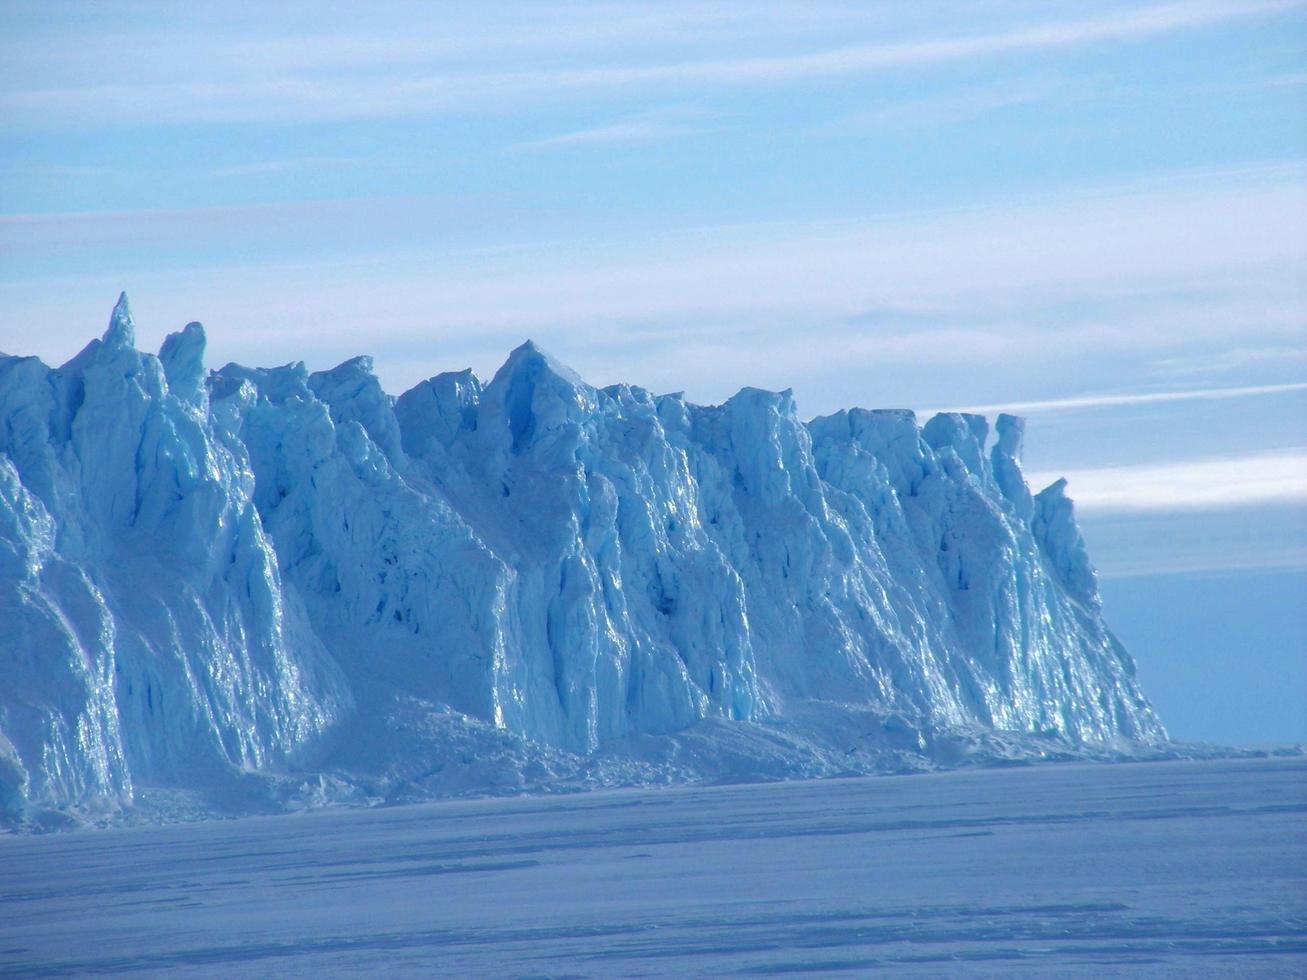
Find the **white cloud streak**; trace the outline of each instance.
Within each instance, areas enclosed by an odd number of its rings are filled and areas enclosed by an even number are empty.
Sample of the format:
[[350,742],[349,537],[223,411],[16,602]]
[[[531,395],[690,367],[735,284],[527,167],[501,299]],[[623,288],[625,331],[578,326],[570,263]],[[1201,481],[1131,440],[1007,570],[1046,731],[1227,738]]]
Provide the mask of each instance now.
[[630,142],[641,142],[674,138],[702,131],[701,127],[689,124],[686,120],[699,114],[687,112],[668,112],[622,120],[612,123],[518,144],[516,149],[545,149],[561,147]]
[[302,157],[252,161],[247,163],[214,168],[208,172],[208,176],[222,178],[256,177],[328,169],[353,169],[379,165],[378,161],[362,157],[307,157]]
[[1154,361],[1152,367],[1156,373],[1173,378],[1182,376],[1227,374],[1232,371],[1275,365],[1307,364],[1307,347],[1276,346],[1268,347],[1255,347],[1239,346],[1211,352],[1188,353],[1180,356],[1164,358]]
[[660,81],[685,81],[719,83],[771,83],[790,80],[839,76],[888,69],[986,58],[1015,53],[1140,40],[1172,31],[1199,28],[1247,17],[1288,9],[1296,4],[1277,1],[1236,3],[1216,2],[1172,3],[1124,11],[1116,10],[1102,16],[1051,23],[976,36],[854,46],[801,55],[694,62],[640,68],[600,69],[575,76],[605,84]]
[[[393,117],[452,112],[590,93],[689,87],[775,86],[851,77],[869,73],[1097,45],[1140,41],[1173,32],[1203,28],[1298,7],[1288,0],[1193,0],[1129,9],[1111,9],[1098,15],[970,35],[852,45],[799,54],[678,60],[647,64],[593,64],[564,68],[479,68],[461,64],[433,68],[424,63],[397,70],[387,68],[330,74],[306,72],[234,78],[225,74],[102,85],[27,87],[11,83],[0,94],[0,117],[43,126],[71,123],[98,126],[149,119],[158,122],[314,120]],[[293,64],[302,38],[286,38],[287,62]],[[373,60],[385,44],[372,44],[362,52]],[[332,54],[330,39],[318,39],[317,46]]]
[[1208,401],[1287,393],[1307,390],[1307,382],[1249,386],[1214,388],[1142,393],[1090,395],[1048,400],[1001,403],[936,410],[929,410],[928,415],[937,411],[971,413],[988,415],[1000,412],[1028,415],[1064,411],[1199,400]]
[[1079,510],[1097,514],[1191,511],[1227,509],[1269,505],[1307,503],[1307,448],[1235,457],[1200,459],[1161,464],[1081,469],[1060,473],[1031,473],[1028,478],[1033,487],[1043,486],[1060,477],[1067,479],[1067,492]]
[[954,91],[928,97],[891,102],[840,120],[836,125],[842,128],[854,127],[867,128],[938,125],[979,116],[1001,110],[1027,106],[1048,101],[1067,90],[1064,83],[1022,80],[1004,84]]
[[1307,569],[1307,547],[1286,546],[1278,549],[1260,550],[1241,553],[1214,549],[1176,555],[1160,554],[1120,557],[1113,555],[1097,570],[1101,578],[1124,579],[1156,576],[1265,571],[1283,571]]

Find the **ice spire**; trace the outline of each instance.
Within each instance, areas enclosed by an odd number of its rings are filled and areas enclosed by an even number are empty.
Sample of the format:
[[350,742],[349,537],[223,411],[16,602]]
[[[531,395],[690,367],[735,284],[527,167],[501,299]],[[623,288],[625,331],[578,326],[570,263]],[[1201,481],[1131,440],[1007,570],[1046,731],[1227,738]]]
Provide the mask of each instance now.
[[991,454],[991,462],[995,480],[1004,497],[1011,503],[1016,514],[1023,520],[1028,522],[1033,512],[1033,503],[1020,466],[1025,425],[1023,418],[1007,414],[1000,414],[996,421],[995,429],[998,437]]
[[1033,497],[1034,509],[1031,527],[1035,539],[1049,559],[1059,580],[1073,597],[1095,609],[1101,606],[1096,573],[1090,561],[1084,540],[1076,521],[1073,501],[1066,495],[1067,479],[1061,478]]
[[164,369],[169,387],[173,394],[192,405],[199,405],[203,402],[204,390],[204,370],[203,361],[206,344],[204,327],[199,322],[190,322],[179,332],[169,334],[162,345],[159,356]]
[[103,337],[103,342],[106,347],[114,349],[135,349],[135,326],[127,295],[124,290],[120,295],[113,310],[108,327]]

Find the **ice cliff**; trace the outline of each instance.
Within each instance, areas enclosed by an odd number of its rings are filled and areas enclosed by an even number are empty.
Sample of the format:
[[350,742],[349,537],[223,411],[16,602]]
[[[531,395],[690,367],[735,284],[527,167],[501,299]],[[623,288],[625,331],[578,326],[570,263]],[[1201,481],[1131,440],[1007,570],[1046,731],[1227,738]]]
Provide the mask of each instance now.
[[363,356],[326,372],[229,366],[206,374],[200,324],[169,336],[157,357],[137,351],[125,296],[103,336],[57,370],[32,357],[0,357],[0,813],[11,825],[43,815],[115,813],[154,789],[194,790],[244,806],[296,798],[372,798],[522,781],[559,772],[740,776],[806,771],[799,757],[843,760],[810,771],[874,768],[887,750],[948,763],[946,746],[978,733],[1071,748],[1162,742],[1166,734],[1135,682],[1132,661],[1102,621],[1095,579],[1062,481],[1033,496],[1020,471],[1022,420],[961,415],[938,415],[920,427],[911,412],[851,410],[804,423],[790,394],[746,389],[718,407],[622,385],[597,390],[528,342],[487,383],[467,371],[434,376],[396,399],[385,394]]

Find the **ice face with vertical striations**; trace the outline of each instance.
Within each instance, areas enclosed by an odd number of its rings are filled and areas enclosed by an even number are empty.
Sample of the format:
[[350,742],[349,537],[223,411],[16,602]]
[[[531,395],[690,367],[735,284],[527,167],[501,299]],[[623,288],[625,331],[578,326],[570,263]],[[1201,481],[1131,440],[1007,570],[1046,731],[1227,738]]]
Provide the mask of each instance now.
[[[1022,420],[965,415],[941,414],[920,427],[911,412],[850,410],[804,423],[790,393],[745,389],[718,407],[622,385],[597,390],[528,342],[486,383],[467,371],[434,376],[394,400],[383,391],[365,356],[316,374],[302,367],[204,369],[204,328],[194,323],[167,338],[158,357],[135,351],[132,316],[121,298],[105,335],[57,370],[33,358],[0,357],[0,811],[11,824],[37,813],[81,816],[128,806],[140,786],[204,790],[214,799],[245,781],[314,774],[367,795],[383,794],[404,767],[444,772],[451,751],[476,757],[477,737],[518,747],[525,769],[572,756],[629,759],[671,733],[784,732],[789,719],[857,709],[910,733],[928,762],[932,736],[969,730],[1025,734],[1070,746],[1162,742],[1166,734],[1135,683],[1132,661],[1102,622],[1095,578],[1062,481],[1033,496],[1020,471]],[[462,718],[471,734],[455,749],[431,736],[430,718]]]

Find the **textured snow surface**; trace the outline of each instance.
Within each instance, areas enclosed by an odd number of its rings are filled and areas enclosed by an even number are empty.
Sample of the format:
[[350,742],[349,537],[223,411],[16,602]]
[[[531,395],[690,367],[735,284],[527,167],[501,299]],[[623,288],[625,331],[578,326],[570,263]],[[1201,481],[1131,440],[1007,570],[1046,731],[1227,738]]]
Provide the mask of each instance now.
[[465,801],[55,835],[0,837],[0,973],[28,976],[103,974],[242,976],[709,976],[790,974],[956,976],[1302,977],[1307,969],[1307,765],[1302,759],[1052,766],[738,786],[626,790],[543,798]]
[[158,357],[138,352],[125,296],[104,336],[57,370],[33,358],[0,356],[0,818],[37,827],[121,812],[160,790],[201,791],[200,806],[241,810],[528,787],[558,779],[601,785],[693,778],[740,779],[930,767],[977,759],[1130,752],[1165,741],[1165,732],[1134,680],[1133,662],[1102,622],[1095,578],[1061,482],[1033,496],[1020,471],[1022,420],[961,415],[939,415],[920,427],[910,412],[853,410],[803,423],[790,394],[746,389],[718,407],[622,385],[596,390],[528,342],[487,382],[465,372],[442,374],[393,399],[382,390],[365,356],[312,375],[301,364],[204,372],[204,329],[196,323],[168,337]]

